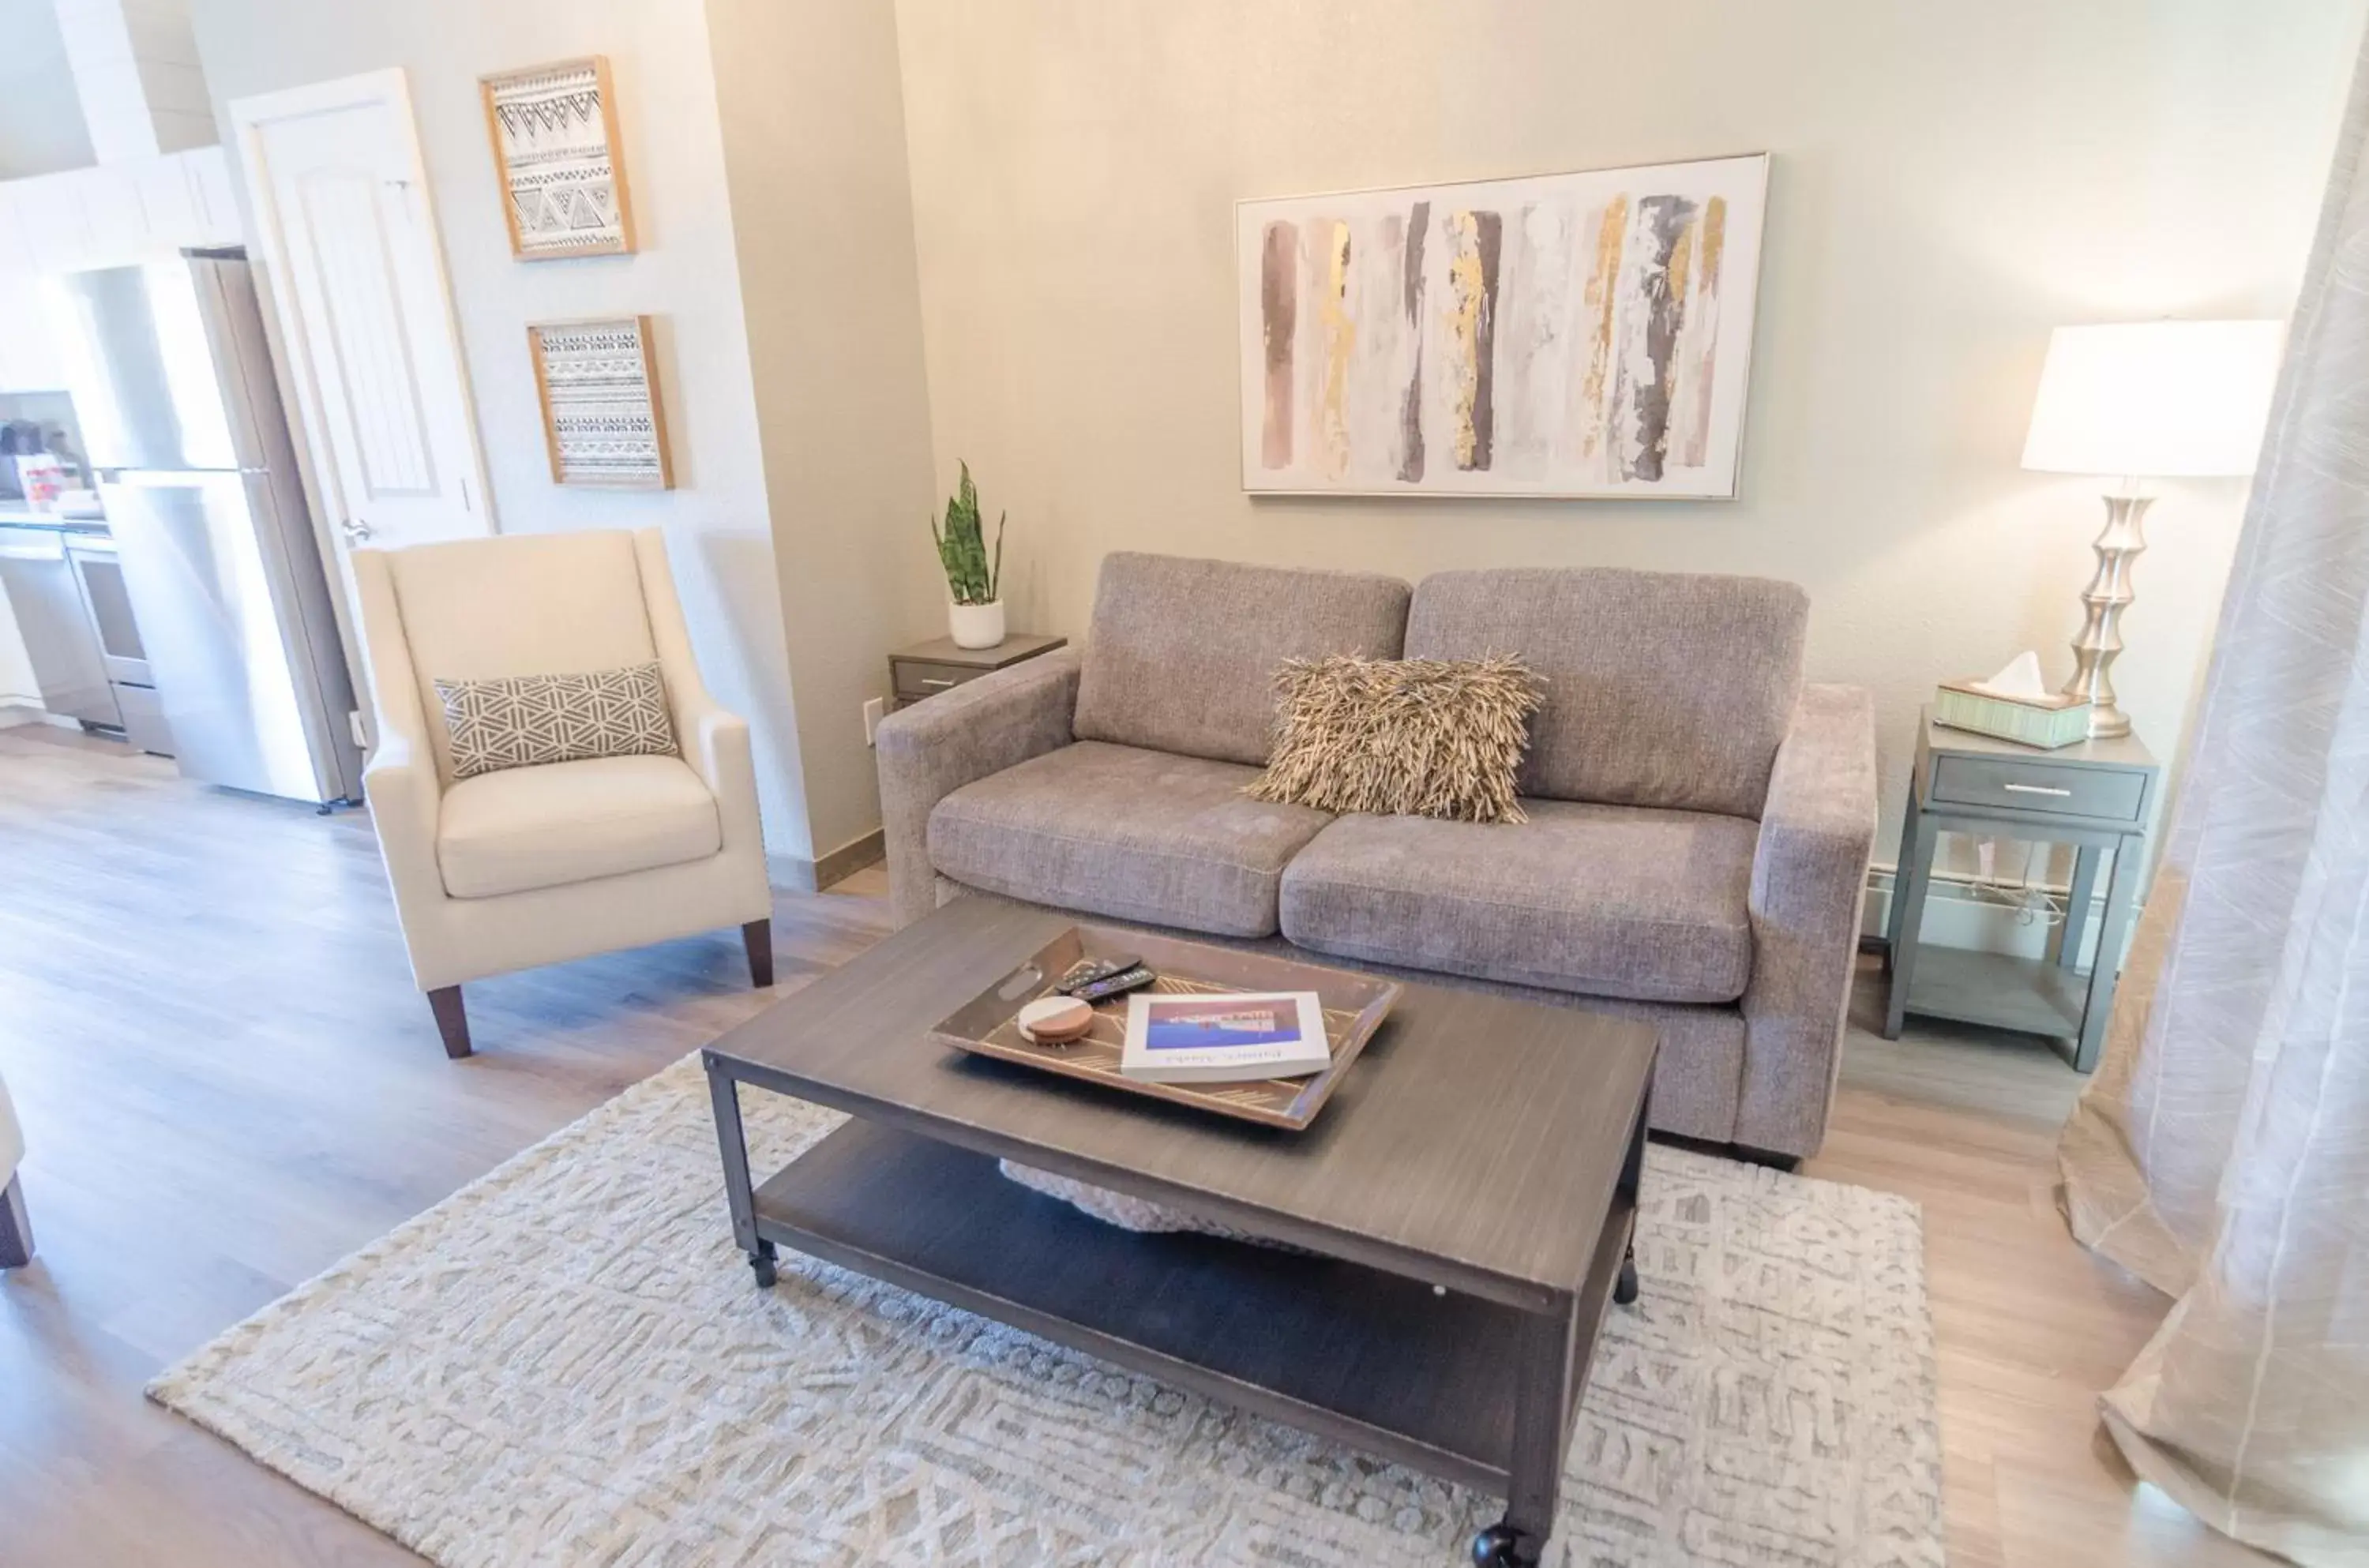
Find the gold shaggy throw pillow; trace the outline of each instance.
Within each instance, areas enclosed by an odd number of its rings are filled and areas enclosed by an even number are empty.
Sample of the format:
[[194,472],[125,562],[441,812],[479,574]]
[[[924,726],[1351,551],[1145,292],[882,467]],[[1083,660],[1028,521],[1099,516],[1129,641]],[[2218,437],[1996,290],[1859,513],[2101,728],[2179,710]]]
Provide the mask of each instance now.
[[1276,676],[1278,703],[1275,741],[1266,771],[1247,791],[1255,799],[1345,813],[1411,815],[1482,823],[1518,823],[1527,819],[1516,802],[1516,774],[1528,743],[1528,723],[1541,703],[1540,681],[1515,657],[1493,656],[1475,660],[1384,660],[1339,655],[1285,663]]

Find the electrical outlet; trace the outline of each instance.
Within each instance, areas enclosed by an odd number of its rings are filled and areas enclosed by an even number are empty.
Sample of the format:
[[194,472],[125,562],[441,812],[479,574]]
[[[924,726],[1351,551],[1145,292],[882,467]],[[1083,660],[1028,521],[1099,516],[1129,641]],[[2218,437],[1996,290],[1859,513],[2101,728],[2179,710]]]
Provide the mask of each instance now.
[[864,702],[862,708],[866,746],[871,747],[876,745],[876,730],[885,715],[885,699],[875,697]]

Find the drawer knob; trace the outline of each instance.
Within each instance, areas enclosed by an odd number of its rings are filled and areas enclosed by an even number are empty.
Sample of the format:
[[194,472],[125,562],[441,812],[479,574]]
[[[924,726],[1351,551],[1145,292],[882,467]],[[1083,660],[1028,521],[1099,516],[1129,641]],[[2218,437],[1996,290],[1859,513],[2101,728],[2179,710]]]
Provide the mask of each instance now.
[[2066,788],[2012,783],[2004,783],[2001,787],[2008,792],[2064,798],[2069,798],[2073,792]]

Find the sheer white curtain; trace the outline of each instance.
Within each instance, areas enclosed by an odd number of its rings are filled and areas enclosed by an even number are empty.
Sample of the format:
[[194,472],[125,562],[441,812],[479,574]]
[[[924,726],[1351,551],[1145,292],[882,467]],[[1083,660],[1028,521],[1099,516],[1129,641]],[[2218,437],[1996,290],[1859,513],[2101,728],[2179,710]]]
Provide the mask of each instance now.
[[2187,775],[2117,1001],[2105,1057],[2060,1142],[2066,1213],[2079,1239],[2178,1298],[2158,1333],[2100,1402],[2107,1427],[2133,1467],[2217,1529],[2309,1565],[2369,1564],[2369,72],[2359,67],[2230,584]]

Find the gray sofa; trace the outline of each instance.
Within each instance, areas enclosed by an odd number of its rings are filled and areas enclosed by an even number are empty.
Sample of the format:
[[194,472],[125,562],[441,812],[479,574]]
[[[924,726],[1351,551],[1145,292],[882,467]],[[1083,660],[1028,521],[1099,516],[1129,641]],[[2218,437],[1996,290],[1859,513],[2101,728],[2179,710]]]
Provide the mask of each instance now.
[[[1448,572],[1421,581],[1118,553],[1104,563],[1088,643],[1015,666],[892,715],[877,730],[878,761],[895,917],[901,926],[957,895],[988,895],[1274,950],[1295,949],[1358,968],[1653,1020],[1664,1041],[1652,1112],[1655,1128],[1788,1158],[1814,1152],[1825,1132],[1877,807],[1871,700],[1858,689],[1802,683],[1807,598],[1796,586],[1761,579],[1591,569]],[[1266,759],[1278,663],[1329,652],[1436,658],[1517,653],[1546,682],[1520,781],[1528,823],[1504,827],[1330,813],[1253,801],[1242,792]]]

